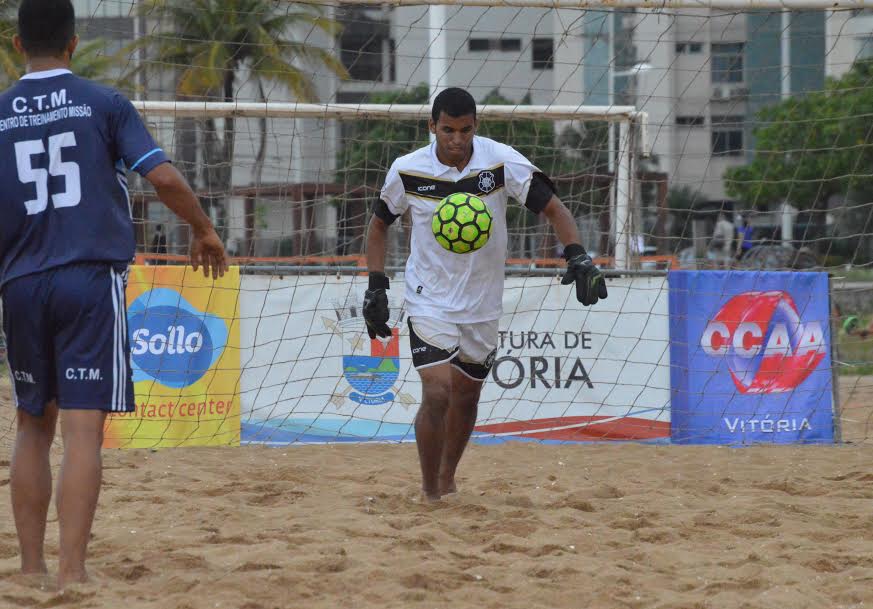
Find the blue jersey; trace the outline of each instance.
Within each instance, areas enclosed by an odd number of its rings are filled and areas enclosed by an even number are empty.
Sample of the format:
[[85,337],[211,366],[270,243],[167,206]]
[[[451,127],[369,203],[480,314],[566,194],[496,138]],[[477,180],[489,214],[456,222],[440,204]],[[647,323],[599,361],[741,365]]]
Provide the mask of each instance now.
[[168,159],[152,138],[132,104],[118,92],[78,77],[66,70],[52,70],[27,75],[0,96],[0,273],[0,287],[15,278],[76,262],[128,262],[134,257],[135,241],[126,176],[128,168],[144,175]]

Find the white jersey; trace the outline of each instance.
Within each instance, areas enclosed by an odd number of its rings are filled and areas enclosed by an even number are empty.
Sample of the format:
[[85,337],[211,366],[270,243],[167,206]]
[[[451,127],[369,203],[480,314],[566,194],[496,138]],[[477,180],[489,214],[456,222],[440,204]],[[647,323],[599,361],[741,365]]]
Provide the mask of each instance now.
[[[531,162],[511,147],[487,138],[474,136],[472,157],[463,171],[443,164],[437,158],[434,143],[395,160],[388,173],[380,195],[391,213],[399,216],[410,209],[412,222],[411,246],[405,274],[405,299],[408,316],[430,317],[457,324],[495,320],[501,317],[507,242],[506,209],[510,198],[522,203],[526,202],[534,173],[539,171]],[[434,210],[443,198],[458,191],[478,196],[486,203],[493,216],[492,229],[488,243],[479,250],[466,254],[456,254],[442,248],[433,235],[431,225]]]

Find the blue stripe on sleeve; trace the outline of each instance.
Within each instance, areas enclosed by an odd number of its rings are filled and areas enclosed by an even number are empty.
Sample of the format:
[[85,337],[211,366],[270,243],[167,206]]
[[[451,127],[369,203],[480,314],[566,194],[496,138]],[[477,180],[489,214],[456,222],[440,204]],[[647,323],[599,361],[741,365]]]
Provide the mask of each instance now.
[[145,160],[151,156],[163,150],[160,148],[155,148],[149,152],[144,155],[131,166],[130,170],[133,171]]

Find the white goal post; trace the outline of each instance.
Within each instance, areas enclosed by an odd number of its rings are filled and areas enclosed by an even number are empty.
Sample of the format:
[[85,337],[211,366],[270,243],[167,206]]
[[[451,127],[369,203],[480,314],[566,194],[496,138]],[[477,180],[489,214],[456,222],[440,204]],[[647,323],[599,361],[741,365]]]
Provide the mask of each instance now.
[[343,4],[401,6],[453,6],[503,8],[604,9],[645,9],[654,11],[666,9],[747,10],[763,9],[768,10],[813,10],[817,9],[850,10],[873,7],[873,1],[869,0],[426,0],[343,0],[341,1],[322,0],[311,3],[328,6]]
[[[646,133],[647,115],[632,106],[508,105],[479,105],[476,115],[483,120],[494,119],[576,121],[603,121],[619,125],[619,135],[616,150],[614,193],[615,219],[612,236],[615,244],[615,270],[628,270],[631,260],[630,210],[634,192],[633,179],[637,156],[646,156]],[[432,114],[429,104],[338,104],[293,103],[134,101],[134,105],[145,117],[194,118],[215,118],[228,117],[251,118],[299,118],[344,120],[371,119],[425,120]]]

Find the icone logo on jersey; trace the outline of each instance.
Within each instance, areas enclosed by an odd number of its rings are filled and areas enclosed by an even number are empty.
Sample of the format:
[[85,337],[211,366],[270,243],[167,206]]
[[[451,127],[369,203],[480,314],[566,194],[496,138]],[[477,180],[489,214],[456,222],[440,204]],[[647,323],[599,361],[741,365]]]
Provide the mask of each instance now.
[[129,337],[134,382],[153,379],[169,387],[178,388],[189,386],[201,378],[214,364],[224,351],[228,337],[228,331],[225,321],[217,316],[198,310],[183,298],[179,292],[171,289],[158,288],[141,294],[128,308]]
[[726,358],[732,379],[741,394],[760,394],[786,392],[798,387],[824,359],[827,348],[822,321],[816,320],[803,321],[791,295],[784,291],[748,292],[735,296],[725,303],[706,327],[699,343],[707,355]]

